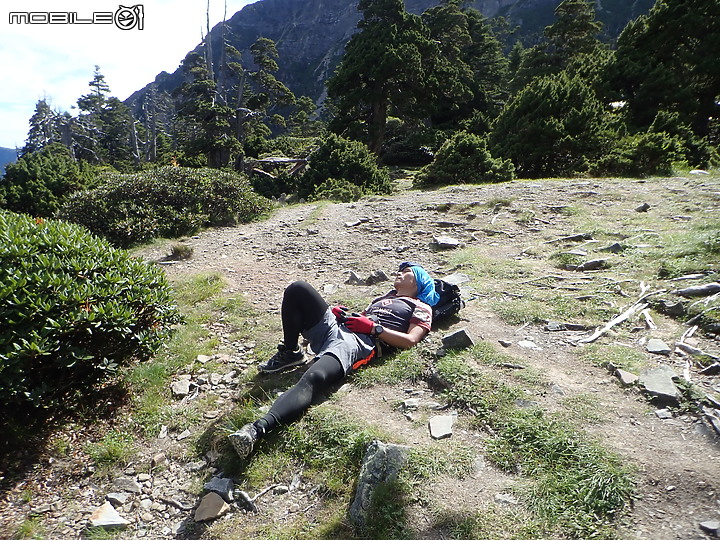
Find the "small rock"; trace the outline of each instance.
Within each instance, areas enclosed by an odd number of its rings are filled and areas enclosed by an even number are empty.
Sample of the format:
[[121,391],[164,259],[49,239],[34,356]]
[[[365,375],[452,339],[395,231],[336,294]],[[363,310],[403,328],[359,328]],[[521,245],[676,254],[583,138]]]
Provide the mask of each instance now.
[[502,346],[506,348],[510,347],[512,344],[512,342],[511,341],[503,340],[498,340],[498,343]]
[[383,282],[389,281],[387,274],[381,270],[378,270],[371,272],[370,276],[365,280],[365,285],[372,285]]
[[403,405],[404,409],[407,410],[416,410],[419,406],[421,401],[420,398],[412,398],[404,400]]
[[474,341],[468,333],[467,330],[463,328],[445,336],[442,340],[443,347],[446,349],[465,349],[474,346]]
[[219,494],[212,492],[207,494],[203,497],[199,506],[195,512],[194,518],[195,522],[199,522],[212,520],[222,516],[230,510],[230,506]]
[[138,483],[133,480],[129,478],[120,477],[115,479],[112,484],[114,488],[120,491],[138,494],[142,493],[142,488]]
[[614,374],[618,379],[623,386],[631,386],[637,383],[639,379],[637,375],[621,369],[617,369]]
[[106,500],[110,502],[114,506],[121,506],[125,505],[130,497],[129,493],[123,492],[113,492],[106,495]]
[[673,417],[672,413],[667,409],[659,409],[655,411],[656,416],[660,419],[672,419]]
[[604,259],[596,259],[594,260],[586,261],[575,268],[576,271],[581,272],[589,271],[593,270],[597,270],[605,268],[608,266],[608,261]]
[[704,532],[717,538],[720,538],[720,521],[715,520],[711,521],[706,521],[699,524],[701,530]]
[[358,275],[358,274],[353,271],[348,271],[348,277],[345,282],[345,284],[354,285],[364,285],[364,280],[361,279]]
[[526,340],[522,340],[517,343],[520,347],[533,350],[543,350],[539,346],[532,341]]
[[647,212],[651,206],[646,202],[641,205],[635,208],[635,211],[638,212],[642,213],[643,212]]
[[234,484],[232,479],[228,478],[213,477],[210,481],[204,484],[204,490],[208,492],[214,492],[221,496],[226,502],[231,503],[234,499],[233,494]]
[[109,501],[107,501],[100,507],[93,511],[89,519],[91,525],[95,527],[112,528],[123,528],[130,524],[130,522],[121,517]]
[[190,386],[191,382],[188,380],[179,380],[171,383],[171,390],[174,396],[181,398],[187,396],[190,392]]
[[496,502],[504,504],[513,505],[518,505],[518,500],[513,495],[509,494],[501,493],[497,493],[494,498]]
[[179,441],[183,440],[191,436],[191,432],[187,429],[181,433],[177,435],[176,440]]
[[213,357],[212,356],[204,355],[198,355],[196,360],[202,364],[204,364],[212,360]]
[[620,243],[614,242],[616,243],[610,244],[610,245],[600,249],[599,251],[606,252],[608,252],[616,254],[620,253],[625,249]]
[[689,174],[698,175],[707,175],[711,174],[707,171],[698,169],[694,169],[694,170],[689,171]]
[[434,236],[431,245],[432,248],[440,250],[446,250],[455,249],[461,246],[461,242],[453,237],[441,235],[442,236]]
[[640,384],[644,386],[646,392],[650,395],[653,400],[662,404],[677,405],[680,399],[680,393],[672,380],[677,376],[672,369],[666,366],[646,370],[641,373],[639,379]]
[[145,473],[140,473],[137,478],[138,481],[141,482],[146,482],[151,480],[152,478],[153,477],[149,474]]
[[452,429],[455,418],[449,415],[445,415],[441,416],[435,416],[430,418],[429,422],[430,434],[433,439],[441,439],[449,437],[452,435]]
[[671,347],[667,345],[664,341],[656,338],[652,338],[648,340],[647,347],[648,352],[655,354],[669,355],[672,351]]
[[153,457],[151,461],[152,466],[155,467],[165,464],[167,462],[167,458],[165,454],[166,453],[161,452],[153,456]]

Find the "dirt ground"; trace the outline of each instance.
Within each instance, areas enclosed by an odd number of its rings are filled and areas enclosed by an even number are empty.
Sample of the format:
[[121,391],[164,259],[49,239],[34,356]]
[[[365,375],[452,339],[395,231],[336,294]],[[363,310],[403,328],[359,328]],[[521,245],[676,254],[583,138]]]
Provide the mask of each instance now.
[[[519,181],[487,186],[463,186],[423,192],[404,189],[394,196],[367,198],[352,204],[307,204],[281,207],[268,221],[210,230],[183,241],[195,250],[191,260],[166,263],[167,243],[145,248],[138,253],[148,260],[160,262],[170,278],[214,270],[226,278],[229,291],[250,298],[258,310],[277,313],[285,285],[302,278],[320,290],[329,302],[350,296],[366,298],[387,288],[387,282],[370,286],[345,284],[349,270],[363,277],[379,269],[391,276],[400,261],[418,261],[438,277],[463,270],[453,263],[454,250],[433,247],[438,236],[450,236],[488,259],[528,261],[534,278],[561,272],[547,260],[532,259],[532,248],[567,235],[586,232],[572,229],[562,207],[577,206],[622,236],[623,223],[607,223],[606,216],[631,214],[643,203],[679,230],[703,219],[717,218],[720,207],[720,182],[701,175],[648,181],[614,180]],[[536,392],[531,398],[547,410],[559,410],[563,401],[576,396],[592,395],[599,418],[584,428],[637,471],[637,499],[620,526],[620,535],[629,539],[707,539],[698,523],[720,519],[720,445],[708,428],[690,414],[662,420],[636,389],[623,389],[606,369],[593,366],[581,357],[581,347],[571,346],[568,332],[548,332],[538,325],[510,326],[492,311],[482,293],[468,301],[458,323],[430,338],[439,341],[444,333],[464,327],[476,341],[485,340],[536,369],[549,384],[549,390]],[[413,445],[447,444],[430,438],[424,422],[409,419],[396,405],[413,391],[430,400],[433,391],[420,381],[413,386],[357,388],[351,385],[336,396],[337,404],[354,403],[345,410]],[[496,495],[507,493],[518,479],[495,470],[481,459],[473,476],[461,481],[440,478],[426,493],[438,506],[456,510],[475,509],[497,502]],[[685,328],[672,318],[660,317],[657,331],[637,334],[632,342],[615,338],[612,332],[598,341],[609,344],[620,341],[641,351],[640,338],[661,337],[671,340],[681,336]],[[468,428],[469,418],[460,410],[452,439],[474,447],[482,457],[484,436]],[[720,396],[720,377],[702,377],[693,372],[692,377],[706,391]],[[444,538],[430,527],[422,531],[422,508],[413,509],[420,538]],[[0,503],[0,519],[19,514],[7,495]],[[718,353],[720,342],[698,335],[698,347]],[[681,366],[676,357],[651,358],[651,362]],[[51,465],[41,467],[44,478],[54,473]],[[534,341],[536,348],[519,347],[519,341]],[[639,294],[628,286],[627,304]],[[505,350],[499,344],[500,340],[511,343]]]

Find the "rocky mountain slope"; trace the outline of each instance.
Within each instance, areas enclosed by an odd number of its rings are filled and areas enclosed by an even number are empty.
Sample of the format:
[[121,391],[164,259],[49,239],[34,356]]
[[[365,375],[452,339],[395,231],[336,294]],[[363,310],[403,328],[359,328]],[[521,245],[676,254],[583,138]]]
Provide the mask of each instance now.
[[[710,538],[707,527],[720,520],[720,446],[709,422],[692,410],[650,404],[636,383],[627,385],[606,368],[590,362],[578,340],[593,331],[566,325],[579,320],[550,321],[546,324],[513,324],[499,310],[549,291],[559,295],[556,301],[578,305],[599,294],[608,300],[613,315],[634,304],[645,286],[676,302],[671,290],[697,282],[698,276],[676,282],[641,273],[638,265],[672,238],[711,221],[720,208],[720,186],[716,177],[692,176],[643,181],[613,180],[518,181],[486,186],[459,186],[428,192],[411,191],[344,204],[307,204],[283,207],[267,221],[207,231],[182,241],[195,252],[191,259],[166,265],[169,244],[154,244],[136,252],[145,259],[162,263],[172,281],[213,272],[224,276],[227,295],[244,297],[260,312],[277,316],[284,287],[295,278],[310,281],[331,302],[347,297],[368,298],[387,287],[387,281],[372,285],[347,283],[350,270],[363,277],[381,269],[390,275],[399,260],[418,260],[436,275],[470,271],[474,277],[465,290],[467,305],[450,327],[431,334],[424,346],[434,351],[447,333],[463,328],[475,340],[505,351],[543,379],[540,387],[528,387],[532,403],[546,411],[575,415],[586,432],[633,469],[637,496],[619,524],[621,539],[698,540]],[[264,526],[278,529],[322,521],[323,497],[299,470],[264,492],[250,490],[243,474],[232,478],[238,488],[256,496],[257,512],[249,512],[238,503],[218,507],[222,516],[196,524],[203,483],[222,475],[216,451],[197,456],[193,442],[218,432],[242,389],[239,374],[254,371],[259,341],[235,338],[233,324],[221,318],[208,322],[210,340],[231,353],[219,354],[208,348],[189,369],[175,375],[172,387],[177,415],[197,418],[186,430],[165,430],[141,443],[127,466],[108,477],[97,475],[85,454],[89,443],[97,441],[96,429],[77,426],[53,437],[52,446],[67,448],[61,457],[50,452],[0,500],[0,531],[12,531],[30,515],[41,521],[48,538],[76,537],[87,527],[91,513],[107,502],[127,524],[115,538],[268,538],[251,532]],[[414,449],[462,444],[477,454],[475,473],[464,479],[435,475],[421,489],[423,503],[407,509],[416,538],[448,539],[447,531],[431,527],[433,514],[444,510],[470,513],[497,505],[521,511],[525,503],[511,493],[523,480],[484,462],[488,435],[473,424],[470,411],[459,410],[451,438],[433,441],[421,417],[428,413],[396,407],[412,396],[427,404],[444,398],[424,381],[360,388],[351,379],[326,405],[351,414],[357,421],[378,427]],[[691,357],[673,347],[662,352],[649,346],[652,339],[674,345],[689,328],[668,314],[653,313],[653,327],[638,312],[597,340],[598,351],[619,349],[643,358],[644,367],[670,369],[709,396],[720,396],[719,375],[705,374]],[[549,255],[556,251],[584,253],[588,259],[604,258],[609,266],[586,272],[558,269]],[[697,333],[688,343],[711,354],[719,355],[720,341],[711,334]],[[492,376],[505,377],[510,368],[497,366]],[[605,251],[609,237],[624,249]],[[448,236],[466,248],[458,251]]]

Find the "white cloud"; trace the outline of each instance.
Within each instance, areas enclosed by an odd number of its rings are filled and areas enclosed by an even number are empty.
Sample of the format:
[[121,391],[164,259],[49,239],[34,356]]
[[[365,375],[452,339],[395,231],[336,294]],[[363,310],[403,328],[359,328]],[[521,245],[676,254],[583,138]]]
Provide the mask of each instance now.
[[[0,89],[0,147],[22,147],[27,134],[28,121],[38,100],[47,97],[54,108],[68,112],[80,96],[89,92],[88,82],[92,79],[94,66],[98,65],[113,95],[122,100],[152,81],[160,71],[174,72],[187,52],[199,44],[206,25],[207,0],[180,2],[169,0],[120,1],[114,0],[26,0],[22,2],[5,2],[0,14],[0,60],[5,76]],[[143,7],[143,29],[122,30],[113,24],[10,24],[10,12],[77,13],[78,19],[90,19],[93,13],[115,13],[121,6],[139,5]],[[210,27],[222,20],[225,1],[210,0]],[[244,6],[257,0],[227,0],[227,19]]]

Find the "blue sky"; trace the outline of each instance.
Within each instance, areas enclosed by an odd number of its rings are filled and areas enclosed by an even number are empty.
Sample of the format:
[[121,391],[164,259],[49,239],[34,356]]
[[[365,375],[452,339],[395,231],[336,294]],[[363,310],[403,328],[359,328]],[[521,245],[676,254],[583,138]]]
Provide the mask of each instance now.
[[[28,130],[28,122],[39,99],[45,98],[54,109],[76,113],[72,107],[80,96],[89,92],[88,82],[92,79],[95,65],[99,65],[112,94],[122,100],[152,81],[160,71],[174,72],[187,52],[199,44],[206,25],[207,0],[124,0],[18,0],[3,3],[0,13],[0,64],[3,70],[3,82],[0,86],[0,147],[14,148],[23,146]],[[222,21],[226,0],[209,0],[211,27]],[[258,0],[227,0],[227,19],[244,6]],[[77,21],[91,20],[94,14],[97,24],[66,23],[74,17]],[[117,14],[128,15],[124,22],[119,19],[109,20]],[[26,14],[14,17],[11,25],[11,12]],[[132,25],[128,30],[120,29],[119,24]],[[47,24],[51,17],[57,23]],[[106,17],[108,24],[99,24]],[[136,9],[121,10],[120,6]],[[142,20],[143,30],[138,28]]]

